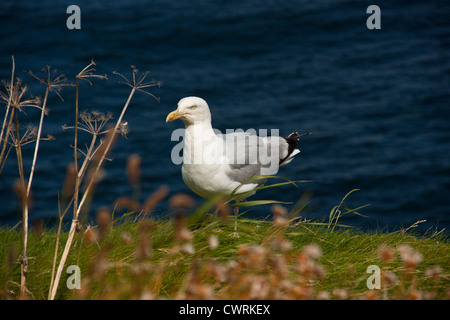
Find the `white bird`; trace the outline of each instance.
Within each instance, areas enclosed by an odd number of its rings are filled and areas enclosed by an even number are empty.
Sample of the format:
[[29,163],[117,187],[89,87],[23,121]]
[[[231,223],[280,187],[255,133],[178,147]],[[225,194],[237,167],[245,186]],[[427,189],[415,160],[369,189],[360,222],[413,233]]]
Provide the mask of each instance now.
[[[166,122],[181,119],[185,125],[183,153],[182,178],[186,185],[194,192],[200,196],[209,199],[215,199],[220,196],[228,197],[233,193],[233,200],[239,202],[255,193],[255,189],[263,185],[267,179],[248,180],[253,177],[261,175],[273,175],[277,173],[279,166],[290,163],[295,155],[300,152],[297,148],[300,135],[296,132],[291,133],[288,137],[270,136],[261,137],[247,132],[236,132],[225,134],[220,134],[212,127],[210,110],[206,101],[198,97],[186,97],[179,101],[177,109],[168,114]],[[238,206],[233,213],[238,214]]]

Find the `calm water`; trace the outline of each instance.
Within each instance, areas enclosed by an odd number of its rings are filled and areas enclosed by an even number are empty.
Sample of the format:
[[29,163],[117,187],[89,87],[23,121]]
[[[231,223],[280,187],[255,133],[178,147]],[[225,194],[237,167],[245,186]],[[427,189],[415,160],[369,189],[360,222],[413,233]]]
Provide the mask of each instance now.
[[[141,198],[145,198],[162,184],[169,184],[172,193],[190,192],[181,179],[180,168],[171,162],[170,151],[177,143],[170,140],[172,130],[182,126],[181,122],[165,123],[166,114],[173,110],[180,98],[190,95],[202,96],[208,102],[213,114],[213,125],[224,132],[228,128],[280,129],[282,136],[294,131],[314,133],[301,141],[301,156],[278,172],[283,176],[314,181],[296,188],[260,191],[253,199],[275,199],[295,202],[306,190],[312,193],[310,209],[305,218],[324,218],[349,190],[359,188],[344,203],[351,207],[371,204],[362,211],[368,218],[349,215],[342,222],[366,229],[385,228],[394,230],[423,219],[422,230],[450,228],[450,22],[450,6],[443,1],[412,1],[380,2],[382,30],[368,30],[366,9],[371,3],[363,1],[162,1],[76,1],[81,9],[81,30],[68,30],[66,8],[73,2],[52,0],[37,1],[3,0],[0,4],[0,79],[10,79],[11,55],[15,56],[17,71],[34,95],[43,95],[43,88],[21,70],[39,71],[44,65],[52,65],[72,79],[92,59],[96,60],[98,73],[108,73],[109,81],[95,80],[92,88],[85,82],[81,88],[81,109],[94,109],[119,113],[130,91],[110,72],[115,70],[129,75],[130,64],[151,72],[150,77],[164,82],[164,87],[151,91],[162,99],[160,103],[143,94],[136,95],[125,117],[131,127],[127,139],[121,139],[111,154],[113,161],[106,165],[105,177],[97,190],[93,206],[111,206],[118,196],[132,194],[124,172],[128,154],[137,153],[143,158]],[[49,100],[50,115],[45,119],[44,134],[50,133],[57,139],[52,142],[42,141],[33,186],[34,204],[30,219],[46,219],[57,217],[58,198],[67,164],[72,161],[72,131],[62,131],[61,125],[73,122],[74,89],[64,89],[64,103],[54,95]],[[12,153],[0,178],[0,224],[14,224],[21,219],[11,184],[19,174]],[[38,123],[39,113],[29,110],[20,117],[24,123]],[[270,207],[252,208],[247,216],[266,216]],[[33,151],[30,146],[24,149],[27,173]],[[157,213],[166,210],[166,202],[158,206]]]

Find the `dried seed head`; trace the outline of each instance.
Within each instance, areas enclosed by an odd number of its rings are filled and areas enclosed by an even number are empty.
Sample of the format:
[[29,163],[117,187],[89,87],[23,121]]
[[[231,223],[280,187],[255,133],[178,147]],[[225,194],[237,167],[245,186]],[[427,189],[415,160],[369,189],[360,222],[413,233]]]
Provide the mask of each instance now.
[[13,187],[14,190],[18,199],[23,206],[26,196],[26,188],[24,184],[20,179],[16,179],[14,182]]
[[153,250],[150,236],[147,234],[143,234],[140,239],[136,249],[136,258],[139,260],[143,259],[147,257],[151,256]]
[[395,257],[395,251],[393,248],[383,245],[378,248],[378,257],[384,262],[388,262],[392,261]]
[[128,133],[128,122],[121,122],[118,128],[118,132],[124,137],[126,138],[126,137]]
[[347,290],[339,288],[336,288],[332,290],[332,294],[338,299],[346,299],[348,296]]
[[88,226],[84,232],[83,237],[85,242],[88,243],[93,243],[97,241],[98,240],[98,236],[97,232],[89,227]]
[[378,296],[376,292],[374,291],[376,290],[370,290],[366,292],[363,297],[364,300],[378,300]]
[[423,293],[420,291],[414,288],[413,288],[409,290],[407,294],[407,299],[410,300],[422,300],[423,298]]
[[312,278],[313,279],[321,279],[325,277],[326,273],[326,269],[321,265],[315,265],[314,272]]
[[314,260],[315,260],[319,259],[322,255],[322,251],[320,247],[316,244],[310,244],[303,247],[303,252],[310,258]]
[[216,204],[216,208],[218,211],[218,213],[223,222],[225,222],[231,214],[231,208],[229,204],[222,199],[220,199]]
[[99,233],[100,237],[103,237],[106,233],[111,222],[111,212],[108,208],[104,207],[106,208],[101,208],[97,211],[96,216],[97,221],[99,229]]
[[423,258],[423,257],[419,252],[415,251],[405,262],[405,265],[410,268],[414,268],[422,262]]
[[310,299],[313,292],[313,289],[314,288],[301,285],[296,287],[290,292],[294,295],[294,296],[296,299],[305,300]]
[[195,206],[195,202],[193,198],[186,194],[182,193],[180,193],[173,195],[169,200],[169,207],[179,209],[189,209],[194,207]]
[[396,285],[398,280],[396,274],[392,272],[386,271],[387,272],[383,272],[382,275],[383,283],[385,283],[388,285]]
[[132,211],[136,211],[139,209],[140,205],[137,201],[128,197],[123,197],[125,196],[117,198],[117,199],[115,203],[116,205],[116,209],[120,210],[124,208],[127,208]]
[[275,204],[271,206],[271,211],[275,217],[285,216],[287,213],[287,209],[279,204]]
[[90,64],[83,69],[76,77],[77,79],[81,79],[86,81],[92,85],[91,81],[88,79],[94,78],[103,79],[107,79],[107,75],[98,75],[94,73],[96,70],[93,66],[97,65],[93,62],[95,61],[91,60]]
[[282,255],[276,255],[273,259],[273,269],[275,274],[282,278],[283,278],[287,275],[288,271],[288,268],[285,257]]
[[152,194],[147,198],[142,207],[142,212],[143,210],[144,215],[148,215],[156,206],[159,203],[166,197],[169,192],[169,187],[165,185],[162,185]]
[[156,298],[155,294],[149,291],[146,290],[142,292],[139,298],[139,300],[156,300],[157,296]]
[[425,274],[426,276],[435,278],[441,275],[442,273],[442,267],[438,265],[437,265],[433,267],[426,270],[425,269]]
[[435,300],[437,295],[438,294],[434,291],[432,292],[428,292],[424,293],[423,298],[425,300]]
[[401,259],[406,267],[410,268],[414,268],[423,261],[423,257],[419,252],[414,250],[413,248],[408,245],[404,244],[405,245],[400,245],[396,248],[400,254]]
[[285,218],[281,216],[275,216],[274,219],[274,224],[278,227],[283,228],[287,228],[289,225],[289,221]]
[[250,246],[249,259],[249,265],[257,268],[261,268],[265,267],[265,264],[267,256],[267,250],[265,247],[261,246],[252,246],[251,248]]
[[129,183],[134,186],[138,185],[140,181],[141,169],[141,157],[137,154],[131,154],[128,158],[126,168],[126,172],[128,179]]
[[212,235],[208,237],[208,245],[211,250],[213,250],[217,249],[219,245],[219,241],[217,237],[213,235]]
[[80,220],[76,220],[75,223],[75,229],[77,233],[80,232],[82,232],[84,230],[84,226],[82,222]]
[[27,182],[25,181],[22,183],[21,179],[16,179],[13,184],[13,188],[20,203],[23,208],[27,199],[28,209],[32,207],[32,198],[31,189],[28,199],[27,198],[26,193],[26,186]]
[[194,245],[193,247],[192,243],[186,243],[181,246],[181,252],[185,253],[186,254],[194,254],[195,252]]
[[272,239],[271,244],[272,248],[276,250],[281,250],[279,251],[285,252],[289,251],[292,247],[292,243],[286,239],[282,236],[277,236]]
[[28,124],[26,127],[26,131],[29,135],[31,140],[32,139],[35,139],[37,136],[37,132],[38,130],[36,126],[31,124]]
[[319,291],[316,296],[316,299],[319,300],[330,300],[330,293],[327,291]]
[[227,278],[226,277],[226,267],[216,261],[212,260],[213,261],[208,261],[206,265],[205,270],[207,273],[212,275],[216,282],[221,283],[225,282]]
[[262,299],[266,298],[269,292],[270,288],[270,286],[266,278],[262,276],[254,276],[249,279],[249,286],[248,291],[249,299]]
[[133,241],[132,237],[127,232],[126,234],[125,232],[121,234],[120,238],[122,242],[126,245],[131,245]]
[[64,86],[73,86],[73,84],[68,84],[66,78],[64,74],[58,74],[57,69],[53,68],[53,70],[51,66],[47,66],[41,69],[44,74],[42,78],[37,77],[39,76],[34,75],[32,71],[29,71],[28,74],[29,74],[39,81],[39,82],[47,87],[49,91],[56,93],[61,100],[63,100],[60,94],[60,92]]
[[23,98],[28,89],[26,85],[22,85],[21,79],[17,79],[15,84],[12,86],[10,82],[3,81],[3,84],[6,90],[6,93],[0,91],[0,103],[7,105],[10,101],[10,106],[20,111],[25,107],[30,107],[41,108],[41,102],[40,98],[36,98],[32,96],[28,98]]
[[191,281],[186,289],[185,295],[181,297],[185,298],[183,299],[205,300],[210,300],[214,299],[214,290],[211,286],[198,283],[194,281]]
[[239,245],[237,249],[239,255],[243,257],[248,256],[249,252],[249,247],[246,245]]
[[62,194],[65,199],[66,199],[70,198],[74,192],[76,176],[76,171],[74,163],[71,163],[67,165],[66,169],[66,173]]
[[287,209],[279,204],[276,204],[272,205],[271,210],[274,216],[274,224],[278,227],[283,228],[287,228],[289,224],[289,220],[285,217],[287,213]]
[[155,226],[155,222],[152,220],[141,220],[139,223],[138,228],[138,232],[142,234],[147,233],[152,230]]
[[297,271],[298,272],[306,277],[311,277],[314,273],[315,268],[315,264],[313,260],[306,254],[304,253],[300,253],[297,257],[295,266]]
[[106,246],[108,247],[103,247],[98,253],[90,265],[90,269],[89,271],[92,275],[94,277],[98,279],[102,278],[105,274],[108,268],[107,257],[108,254],[110,250],[110,247]]
[[161,82],[157,82],[153,80],[149,82],[145,82],[146,79],[149,73],[148,71],[143,73],[144,74],[139,74],[139,72],[137,68],[133,66],[131,66],[132,70],[132,79],[128,79],[122,74],[115,71],[113,71],[113,74],[120,76],[124,81],[120,82],[129,86],[138,91],[140,91],[151,96],[157,100],[159,103],[159,98],[158,98],[151,93],[147,91],[146,90],[151,87],[158,86],[159,88],[162,84]]
[[399,253],[402,259],[406,257],[412,253],[413,252],[413,248],[410,246],[406,244],[402,244],[398,246],[397,245],[397,250]]
[[32,229],[34,234],[38,237],[40,237],[43,233],[44,232],[43,221],[40,219],[34,219],[32,223],[33,228]]
[[184,215],[182,212],[178,212],[175,217],[175,233],[174,238],[175,236],[175,241],[188,241],[192,239],[192,235],[190,231],[186,228],[184,219]]

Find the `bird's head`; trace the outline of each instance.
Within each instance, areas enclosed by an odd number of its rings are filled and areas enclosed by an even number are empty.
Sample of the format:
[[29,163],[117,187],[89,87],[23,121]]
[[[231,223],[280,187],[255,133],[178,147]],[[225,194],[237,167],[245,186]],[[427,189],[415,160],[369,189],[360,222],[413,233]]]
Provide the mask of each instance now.
[[176,119],[180,119],[187,125],[197,122],[211,121],[211,116],[210,111],[208,105],[204,99],[197,97],[185,97],[178,102],[178,106],[176,110],[169,113],[166,119],[166,122],[172,121]]

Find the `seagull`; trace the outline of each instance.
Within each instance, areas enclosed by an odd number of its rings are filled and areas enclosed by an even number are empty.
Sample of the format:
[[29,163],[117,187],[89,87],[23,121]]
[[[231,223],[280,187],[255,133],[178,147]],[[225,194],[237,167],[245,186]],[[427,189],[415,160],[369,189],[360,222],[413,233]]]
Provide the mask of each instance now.
[[[181,118],[185,126],[183,153],[182,178],[186,185],[196,194],[207,199],[216,199],[220,197],[231,197],[237,203],[256,193],[255,189],[265,184],[267,178],[257,176],[274,175],[278,172],[278,168],[291,162],[300,151],[297,147],[300,137],[309,133],[300,135],[295,131],[285,138],[278,136],[259,136],[252,132],[235,131],[224,134],[213,128],[211,122],[211,112],[206,101],[198,97],[185,97],[179,101],[177,109],[167,114],[166,123]],[[237,217],[239,208],[235,206],[234,213]]]

